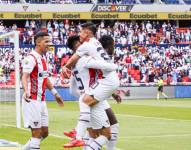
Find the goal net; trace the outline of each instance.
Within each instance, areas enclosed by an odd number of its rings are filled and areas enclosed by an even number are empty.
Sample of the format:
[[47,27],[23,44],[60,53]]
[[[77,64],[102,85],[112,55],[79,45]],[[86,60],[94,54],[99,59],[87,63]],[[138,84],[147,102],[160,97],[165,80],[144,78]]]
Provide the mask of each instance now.
[[13,31],[4,34],[0,34],[0,127],[3,126],[15,126],[19,128],[21,127],[21,123],[20,94],[20,75],[19,54],[19,32],[17,31]]

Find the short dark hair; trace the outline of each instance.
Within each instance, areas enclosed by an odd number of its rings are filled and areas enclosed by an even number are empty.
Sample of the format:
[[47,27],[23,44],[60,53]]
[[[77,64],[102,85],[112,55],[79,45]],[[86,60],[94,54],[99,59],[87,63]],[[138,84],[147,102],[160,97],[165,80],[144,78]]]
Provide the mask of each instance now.
[[91,31],[95,36],[97,31],[96,25],[91,22],[88,22],[83,24],[80,26],[84,29],[87,29]]
[[81,40],[80,39],[78,35],[72,35],[74,36],[70,36],[68,39],[66,44],[68,48],[71,48],[69,49],[74,50],[74,48],[77,42]]
[[113,51],[109,50],[108,49],[112,48],[110,47],[113,46],[114,40],[111,36],[107,35],[103,35],[99,40],[99,41],[104,49],[107,50],[107,51],[109,55],[112,55],[113,53]]
[[36,46],[36,40],[41,37],[48,36],[50,35],[46,32],[39,32],[35,34],[37,35],[34,36],[34,42]]

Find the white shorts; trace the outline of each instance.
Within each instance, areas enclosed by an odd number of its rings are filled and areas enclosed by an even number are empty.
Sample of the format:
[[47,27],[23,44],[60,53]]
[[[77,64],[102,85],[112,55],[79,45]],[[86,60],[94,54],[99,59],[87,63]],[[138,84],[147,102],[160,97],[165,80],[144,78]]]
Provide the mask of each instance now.
[[35,128],[48,127],[48,113],[46,103],[47,102],[43,101],[31,100],[30,102],[26,102],[23,98],[22,100],[22,110],[24,126],[26,128]]
[[89,89],[89,90],[86,91],[86,94],[94,96],[95,99],[99,101],[103,101],[109,99],[115,90],[117,90],[118,86],[119,88],[119,83],[117,78],[115,82],[115,78],[112,82],[110,80],[104,79],[100,79],[92,85]]
[[[110,107],[108,103],[106,102],[108,101],[102,101],[95,105],[90,108],[91,117],[90,120],[90,126],[88,127],[92,127],[94,129],[101,129],[102,127],[106,127],[106,128],[110,126],[110,125],[105,109],[108,109],[106,108]],[[83,103],[82,100],[84,96],[85,95],[81,95],[79,99],[79,104],[80,110],[84,111],[83,110],[83,106],[82,108],[80,103]]]
[[104,127],[106,128],[110,127],[110,123],[107,115],[105,109],[102,104],[104,102],[100,102],[94,106],[91,107],[91,117],[90,126],[94,129],[100,129]]

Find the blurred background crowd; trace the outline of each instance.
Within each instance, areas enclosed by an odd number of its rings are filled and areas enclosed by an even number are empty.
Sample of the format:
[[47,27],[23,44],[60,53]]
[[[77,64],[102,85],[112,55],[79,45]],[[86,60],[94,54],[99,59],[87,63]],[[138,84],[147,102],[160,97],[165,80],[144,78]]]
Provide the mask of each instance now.
[[[118,72],[122,86],[134,85],[151,84],[160,76],[162,76],[166,84],[190,83],[191,79],[191,33],[190,26],[182,27],[178,26],[175,21],[96,21],[95,23],[97,27],[97,36],[98,40],[103,34],[111,35],[115,40],[115,52],[114,59],[116,64],[118,64]],[[26,20],[20,23],[14,22],[6,22],[0,21],[0,34],[16,30],[20,31],[20,45],[25,46],[34,45],[34,34],[40,30],[48,32],[52,40],[53,46],[59,46],[61,47],[47,53],[48,68],[50,73],[51,79],[55,86],[68,86],[69,80],[63,78],[60,74],[61,66],[65,65],[65,64],[72,54],[70,49],[65,46],[68,36],[79,33],[80,28],[80,24],[84,22],[77,21],[65,20],[61,21],[53,20],[42,21],[38,20]],[[6,50],[5,46],[10,46],[14,39],[9,38],[5,40],[0,40],[0,85],[7,84],[14,85],[14,81],[10,80],[14,77],[14,53],[13,49],[9,50]],[[20,49],[20,62],[31,50]]]

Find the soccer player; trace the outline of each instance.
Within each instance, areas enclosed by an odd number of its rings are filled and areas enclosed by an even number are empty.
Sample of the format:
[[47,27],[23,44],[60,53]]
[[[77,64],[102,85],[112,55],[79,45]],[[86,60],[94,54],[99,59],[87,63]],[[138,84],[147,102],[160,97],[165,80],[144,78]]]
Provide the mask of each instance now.
[[[91,108],[91,117],[94,119],[91,119],[91,124],[93,124],[94,128],[98,128],[94,126],[96,125],[95,124],[101,128],[105,125],[101,123],[106,121],[109,117],[110,125],[111,123],[111,128],[112,136],[106,147],[107,147],[107,150],[113,150],[115,146],[118,132],[118,125],[117,120],[112,110],[106,100],[102,102],[100,102]],[[89,68],[102,69],[102,70],[107,69],[112,71],[112,69],[114,66],[103,61],[98,61],[91,57],[84,56],[79,59],[79,60],[73,70],[73,74],[76,79],[76,83],[77,85],[78,83],[78,88],[81,92],[82,94],[82,90],[86,89],[86,91],[89,87],[89,83],[88,81],[90,80],[89,73]],[[100,39],[104,41],[103,44],[104,48],[107,48],[109,53],[112,55],[113,54],[114,40],[109,36],[104,36]],[[78,36],[73,36],[68,39],[68,47],[71,49],[75,50],[80,45],[79,41]],[[102,133],[103,129],[99,130],[90,130],[89,128],[89,130],[91,134],[90,135],[95,138],[100,136],[101,135],[95,132],[96,131]],[[105,110],[107,114],[107,119],[105,120],[103,118],[99,118],[101,112],[100,108]],[[72,137],[70,136],[74,137],[76,132],[74,131],[73,131],[69,133],[65,132],[66,135]],[[114,94],[112,96],[120,103],[121,99],[118,95]],[[96,147],[95,143],[90,143],[89,147],[94,147],[92,148],[96,149]],[[70,88],[72,89],[73,93],[77,93],[74,89],[74,85]],[[73,146],[67,143],[65,147],[69,146]],[[95,109],[99,111],[98,112],[93,110]],[[96,116],[96,121],[94,120],[95,116]],[[74,84],[70,84],[72,85],[76,84],[74,82]],[[81,73],[81,77],[80,79],[80,75]],[[99,123],[99,124],[96,122],[101,122]],[[97,113],[98,115],[95,115]],[[79,94],[74,94],[77,95]],[[98,107],[99,109],[96,108]],[[105,121],[100,121],[103,120]]]
[[[117,74],[116,71],[110,72],[99,71],[98,74],[98,80],[96,80],[100,82],[96,82],[93,80],[90,81],[95,83],[89,88],[89,92],[85,94],[85,95],[82,100],[80,112],[80,117],[78,122],[77,129],[76,142],[81,139],[84,136],[90,121],[90,107],[99,102],[108,99],[111,95],[119,86],[119,79]],[[77,62],[79,58],[85,55],[88,55],[93,57],[97,60],[109,60],[109,57],[101,45],[101,44],[95,37],[96,31],[96,27],[94,24],[90,23],[86,23],[81,26],[82,27],[80,33],[80,42],[82,42],[82,45],[78,48],[76,52],[62,69],[63,69],[63,73],[66,77],[70,67],[70,70],[73,65]],[[90,74],[94,74],[96,72],[90,72]],[[109,136],[109,129],[107,132]]]
[[63,106],[63,101],[62,99],[56,90],[53,86],[48,78],[48,73],[46,61],[44,54],[49,50],[50,42],[50,38],[48,34],[44,32],[40,32],[35,35],[34,39],[35,43],[35,50],[33,51],[24,59],[23,64],[23,70],[22,81],[24,92],[22,100],[22,112],[23,116],[24,126],[31,129],[32,136],[22,149],[23,150],[40,150],[40,144],[42,140],[48,136],[48,113],[46,104],[45,99],[45,89],[48,88],[52,93],[54,95],[57,102],[60,106]]
[[158,86],[157,99],[158,101],[160,97],[159,98],[160,94],[161,93],[165,98],[166,100],[168,97],[163,91],[164,82],[163,81],[162,77],[158,77],[157,86]]

